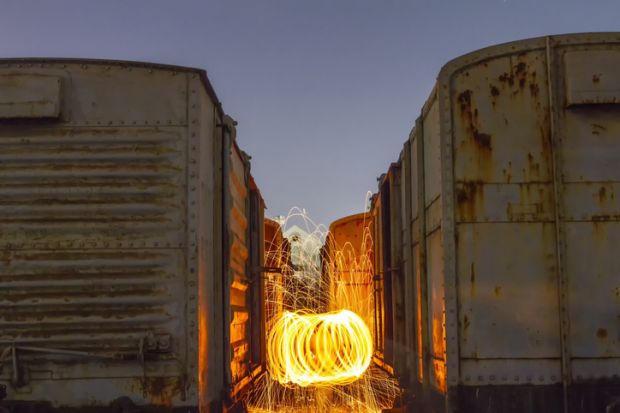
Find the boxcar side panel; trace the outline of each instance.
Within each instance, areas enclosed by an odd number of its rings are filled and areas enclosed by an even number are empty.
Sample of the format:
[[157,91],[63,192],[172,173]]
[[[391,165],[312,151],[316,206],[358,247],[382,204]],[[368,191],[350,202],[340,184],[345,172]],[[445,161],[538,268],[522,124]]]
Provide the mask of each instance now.
[[415,369],[416,361],[416,356],[415,333],[416,328],[415,317],[416,301],[415,288],[414,284],[415,280],[414,268],[415,264],[413,252],[412,227],[412,192],[411,150],[410,148],[411,142],[409,139],[405,144],[400,156],[401,170],[401,226],[402,236],[401,240],[402,248],[402,266],[401,266],[403,285],[403,311],[404,337],[403,342],[405,367],[402,372],[403,383],[410,387],[416,379]]
[[445,360],[445,302],[443,260],[442,227],[441,164],[439,112],[439,104],[436,99],[428,109],[423,118],[423,133],[424,147],[423,152],[424,160],[425,228],[425,267],[423,271],[427,273],[428,309],[427,316],[428,320],[429,348],[430,357],[429,364],[429,384],[442,393],[446,389]]
[[[194,342],[196,353],[190,351],[192,346],[188,344],[188,355],[190,362],[188,369],[189,377],[198,377],[197,389],[201,411],[208,411],[210,405],[222,403],[220,399],[224,388],[223,353],[223,313],[221,269],[222,242],[221,231],[222,198],[221,193],[222,136],[221,119],[216,107],[204,89],[199,78],[194,77],[189,81],[190,123],[188,146],[188,178],[190,195],[193,187],[197,193],[195,200],[190,199],[188,206],[189,213],[188,232],[190,237],[196,229],[197,254],[189,254],[188,290],[190,296],[193,290],[197,286],[197,304],[188,307],[188,335]],[[192,266],[196,268],[195,274],[191,271]],[[191,363],[198,365],[192,368]]]
[[[13,368],[2,369],[1,380],[12,383],[9,390],[11,399],[49,400],[55,405],[107,404],[120,395],[130,396],[138,403],[183,404],[185,396],[185,249],[186,244],[185,209],[178,206],[186,204],[186,75],[144,68],[129,69],[116,65],[47,64],[1,65],[0,74],[3,79],[22,74],[55,76],[61,79],[61,114],[53,121],[23,123],[17,118],[0,128],[0,211],[1,276],[0,347],[11,352]],[[136,105],[136,91],[146,93],[150,98]]]
[[372,226],[371,215],[367,213],[362,213],[339,219],[330,225],[326,244],[327,262],[329,266],[330,302],[329,311],[347,308],[361,316],[370,328],[373,323],[373,285],[372,240],[371,236]]
[[228,283],[230,311],[230,346],[231,356],[230,360],[231,378],[231,384],[235,390],[236,385],[249,375],[250,359],[249,293],[250,279],[247,273],[247,263],[249,256],[248,239],[249,193],[248,183],[249,173],[245,159],[232,140],[229,154],[230,160],[230,168],[228,180],[228,188],[231,198],[229,209],[229,254]]
[[460,311],[460,349],[463,382],[481,384],[499,380],[505,384],[533,383],[550,384],[561,380],[556,258],[556,230],[554,218],[552,161],[553,157],[549,130],[546,55],[544,50],[527,50],[518,54],[494,58],[474,66],[462,68],[452,77],[452,91],[456,197],[457,265]]
[[563,207],[565,214],[566,242],[566,278],[568,282],[568,309],[570,316],[570,354],[573,359],[572,375],[574,380],[580,381],[593,376],[610,378],[619,371],[620,357],[620,257],[616,250],[620,237],[620,204],[617,199],[620,189],[620,173],[618,167],[620,163],[620,94],[617,89],[620,82],[620,48],[618,44],[595,44],[578,46],[559,47],[556,52],[559,81],[557,102],[566,102],[566,107],[558,107],[559,119],[557,131],[562,140],[560,170],[563,177]]
[[401,210],[402,206],[401,197],[401,163],[392,164],[389,175],[390,213],[389,217],[390,237],[390,266],[385,270],[389,272],[391,288],[391,310],[392,314],[390,339],[392,343],[391,348],[392,353],[388,363],[394,368],[394,373],[401,378],[405,373],[406,364],[399,362],[405,359],[406,355],[405,333],[404,288],[402,254],[402,214]]

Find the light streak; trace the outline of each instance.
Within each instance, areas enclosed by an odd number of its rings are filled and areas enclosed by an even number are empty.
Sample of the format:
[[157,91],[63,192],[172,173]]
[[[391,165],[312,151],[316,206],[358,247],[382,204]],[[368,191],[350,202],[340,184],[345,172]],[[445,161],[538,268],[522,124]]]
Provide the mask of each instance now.
[[[265,316],[267,364],[267,374],[261,376],[244,396],[249,413],[300,413],[321,412],[344,413],[379,413],[384,409],[391,407],[401,391],[395,379],[363,357],[373,353],[373,344],[375,339],[373,285],[373,243],[370,219],[363,222],[363,234],[361,238],[331,237],[327,227],[314,223],[303,210],[294,207],[285,218],[279,220],[282,231],[291,235],[297,227],[306,232],[306,238],[297,242],[291,238],[284,240],[281,233],[275,234],[271,240],[266,240],[265,259],[269,267],[278,267],[279,271],[265,274]],[[295,338],[296,345],[291,344],[282,324],[294,325],[296,330],[304,323],[315,326],[315,330],[307,328]],[[317,320],[331,317],[334,326],[329,328]],[[361,324],[366,328],[364,333],[355,332],[354,326],[361,330]],[[328,351],[329,345],[334,349],[334,354]]]
[[268,369],[273,378],[284,385],[294,384],[304,387],[311,385],[317,386],[349,384],[359,379],[369,366],[372,358],[373,350],[373,340],[369,329],[364,321],[356,314],[348,310],[318,314],[306,314],[286,311],[274,325],[270,333],[267,346],[268,356]]

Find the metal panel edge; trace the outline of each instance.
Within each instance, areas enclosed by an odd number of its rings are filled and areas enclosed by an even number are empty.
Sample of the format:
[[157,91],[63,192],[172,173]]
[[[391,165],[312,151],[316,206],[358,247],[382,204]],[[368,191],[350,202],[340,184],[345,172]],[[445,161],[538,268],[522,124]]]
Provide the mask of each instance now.
[[438,97],[440,130],[442,170],[442,238],[444,258],[445,312],[445,351],[446,375],[447,385],[446,412],[456,412],[458,407],[458,385],[460,377],[459,343],[458,330],[458,294],[456,268],[456,255],[454,191],[453,137],[452,125],[451,84],[452,74],[442,70],[438,79]]
[[195,289],[198,283],[197,277],[198,269],[198,236],[197,229],[198,223],[197,212],[200,207],[197,188],[199,183],[199,160],[200,152],[199,147],[200,137],[199,128],[201,115],[199,97],[195,82],[196,74],[187,79],[188,113],[187,144],[187,230],[186,256],[187,262],[186,285],[186,334],[187,340],[186,365],[188,380],[186,387],[190,400],[195,401],[196,406],[198,399],[197,384],[198,370],[198,339],[196,332],[198,324],[197,309],[198,304]]
[[0,67],[7,65],[16,64],[22,67],[48,67],[53,64],[80,64],[111,65],[125,67],[145,68],[166,71],[192,73],[199,76],[204,88],[216,106],[219,116],[223,118],[224,114],[221,101],[219,99],[211,82],[208,77],[206,70],[199,68],[151,62],[108,59],[80,58],[61,58],[39,57],[19,57],[11,58],[0,58]]

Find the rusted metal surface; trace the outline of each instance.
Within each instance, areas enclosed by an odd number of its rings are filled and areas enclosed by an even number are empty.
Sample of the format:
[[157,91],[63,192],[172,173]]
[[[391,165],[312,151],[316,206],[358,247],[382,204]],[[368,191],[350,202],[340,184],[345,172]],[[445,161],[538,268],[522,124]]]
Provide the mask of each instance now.
[[[535,39],[488,48],[457,59],[444,67],[408,145],[424,152],[402,177],[402,184],[413,188],[417,196],[402,216],[412,221],[412,228],[397,228],[405,235],[403,247],[420,257],[415,266],[404,265],[405,277],[415,280],[411,299],[419,303],[416,316],[406,317],[416,330],[415,340],[407,339],[407,345],[418,354],[418,364],[407,363],[419,381],[429,374],[429,382],[411,383],[411,388],[428,411],[576,411],[605,408],[620,396],[620,388],[612,384],[601,392],[594,391],[596,380],[613,380],[620,362],[620,289],[614,245],[620,241],[620,206],[615,199],[620,188],[617,97],[620,80],[620,34],[587,34]],[[442,392],[444,404],[440,409],[433,401]],[[430,337],[428,348],[424,346],[424,337]],[[424,288],[428,288],[428,300],[424,300]],[[516,399],[527,397],[531,402]]]
[[607,48],[598,50],[569,50],[564,53],[564,61],[566,84],[566,105],[609,104],[620,103],[620,80],[616,74],[620,68],[620,50]]
[[7,384],[10,401],[48,401],[53,408],[102,408],[124,395],[139,405],[151,405],[153,409],[221,404],[224,373],[221,367],[223,357],[222,312],[222,285],[216,263],[221,254],[221,233],[215,224],[221,222],[222,185],[232,185],[223,181],[220,170],[221,108],[202,71],[131,63],[80,61],[0,60],[0,86],[3,98],[25,96],[20,102],[29,106],[33,92],[57,106],[30,106],[30,115],[43,120],[20,120],[22,113],[6,113],[12,120],[0,123],[0,364],[0,382]]
[[285,297],[284,290],[284,277],[286,277],[289,266],[290,253],[288,251],[280,224],[273,220],[265,218],[264,223],[264,249],[265,253],[264,258],[266,270],[263,274],[266,283],[265,296],[265,314],[266,316],[265,325],[268,332],[275,321],[275,317],[283,313]]
[[348,309],[359,315],[373,331],[373,281],[372,224],[371,215],[367,213],[361,213],[342,218],[330,224],[325,244],[325,257],[327,276],[327,282],[330,290],[328,311]]
[[229,246],[228,266],[225,270],[228,290],[228,310],[229,317],[226,321],[229,325],[230,365],[230,394],[235,402],[239,402],[241,395],[255,378],[263,371],[265,330],[264,304],[264,285],[261,270],[264,265],[264,237],[263,233],[264,217],[264,202],[250,174],[249,157],[241,151],[233,139],[231,148],[226,152],[230,158],[228,173],[228,193],[224,196],[229,196],[228,211],[228,221],[229,225],[227,241]]
[[61,78],[52,76],[12,74],[4,74],[0,76],[0,88],[3,92],[0,101],[0,119],[14,119],[25,118],[29,119],[44,118],[56,118],[60,115],[61,97],[61,90],[62,82]]
[[237,150],[232,147],[230,151],[231,165],[229,176],[231,200],[229,212],[230,216],[229,261],[229,279],[231,315],[230,326],[231,361],[232,385],[236,383],[249,373],[249,316],[248,290],[250,285],[249,277],[246,271],[246,263],[248,259],[249,250],[247,245],[248,213],[249,206],[247,201],[248,197],[246,178],[246,166],[245,161]]

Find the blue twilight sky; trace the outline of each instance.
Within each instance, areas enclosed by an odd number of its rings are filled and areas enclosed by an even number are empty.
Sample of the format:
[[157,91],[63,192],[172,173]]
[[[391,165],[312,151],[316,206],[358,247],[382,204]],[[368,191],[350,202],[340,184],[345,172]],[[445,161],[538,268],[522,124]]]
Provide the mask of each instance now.
[[620,30],[620,0],[98,0],[0,0],[0,57],[79,57],[139,60],[206,68],[226,111],[239,121],[239,143],[253,158],[253,172],[267,202],[269,215],[285,214],[292,206],[304,207],[315,221],[327,224],[334,219],[363,210],[366,192],[376,188],[376,178],[395,160],[422,105],[431,90],[441,65],[458,55],[493,44],[530,37],[571,32]]

